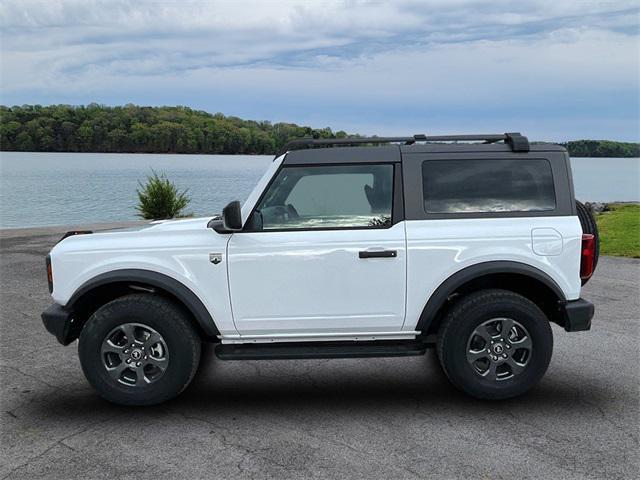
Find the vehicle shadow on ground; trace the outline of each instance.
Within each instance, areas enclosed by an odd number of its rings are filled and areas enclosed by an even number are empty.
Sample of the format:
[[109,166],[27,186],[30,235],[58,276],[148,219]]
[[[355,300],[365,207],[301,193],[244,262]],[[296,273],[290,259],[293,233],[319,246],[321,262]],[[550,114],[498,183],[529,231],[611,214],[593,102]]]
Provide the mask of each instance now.
[[[112,404],[102,399],[87,385],[80,385],[31,399],[31,410],[43,409],[42,413],[62,421],[67,417],[76,421],[86,413],[87,418],[102,415],[116,418],[133,414],[153,417],[186,413],[206,417],[215,417],[253,414],[258,416],[273,415],[282,412],[312,412],[332,414],[356,410],[362,415],[369,411],[372,415],[414,413],[417,409],[427,411],[436,416],[439,409],[449,415],[453,409],[461,413],[490,414],[506,410],[513,412],[546,409],[554,415],[564,415],[569,408],[574,411],[581,406],[590,410],[609,403],[605,386],[593,385],[581,391],[558,379],[548,378],[530,392],[518,398],[496,402],[476,400],[460,392],[451,386],[437,364],[435,355],[420,356],[412,371],[404,372],[396,368],[362,372],[361,366],[344,367],[344,363],[329,369],[330,361],[307,361],[305,367],[292,367],[287,361],[256,362],[223,362],[209,361],[213,354],[207,351],[203,357],[203,362],[191,386],[177,398],[162,405],[147,407],[125,407]],[[228,369],[230,363],[237,365]]]

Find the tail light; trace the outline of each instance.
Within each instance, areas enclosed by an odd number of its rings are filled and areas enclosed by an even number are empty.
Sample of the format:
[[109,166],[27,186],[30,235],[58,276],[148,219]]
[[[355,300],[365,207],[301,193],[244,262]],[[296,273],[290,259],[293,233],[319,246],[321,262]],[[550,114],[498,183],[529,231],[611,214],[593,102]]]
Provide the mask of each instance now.
[[46,255],[46,262],[47,276],[49,292],[52,293],[53,289],[53,275],[52,268],[51,259],[50,255]]
[[581,257],[580,274],[581,280],[586,280],[590,278],[594,271],[595,249],[595,236],[592,234],[582,234]]

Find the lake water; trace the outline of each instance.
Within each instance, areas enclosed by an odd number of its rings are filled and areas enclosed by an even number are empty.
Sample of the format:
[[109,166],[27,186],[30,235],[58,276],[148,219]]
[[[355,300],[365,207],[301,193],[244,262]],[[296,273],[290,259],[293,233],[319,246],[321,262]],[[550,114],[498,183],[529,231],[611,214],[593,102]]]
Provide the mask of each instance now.
[[[143,182],[153,167],[157,172],[163,172],[182,189],[187,188],[192,199],[188,212],[204,216],[220,212],[224,205],[234,199],[245,200],[272,160],[271,156],[214,155],[110,154],[1,152],[0,157],[0,228],[8,228],[136,220],[136,211],[138,179]],[[576,197],[584,201],[640,201],[640,159],[598,158],[573,158],[572,163]]]

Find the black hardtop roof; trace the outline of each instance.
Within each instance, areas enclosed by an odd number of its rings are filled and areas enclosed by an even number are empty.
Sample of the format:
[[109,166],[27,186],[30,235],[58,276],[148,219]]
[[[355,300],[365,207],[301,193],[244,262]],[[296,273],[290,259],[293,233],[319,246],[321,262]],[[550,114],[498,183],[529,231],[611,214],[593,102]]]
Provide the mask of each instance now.
[[[366,162],[400,162],[403,155],[419,153],[464,153],[515,152],[519,153],[536,152],[566,152],[563,146],[552,144],[529,144],[527,138],[518,134],[502,134],[500,135],[464,135],[427,137],[423,135],[416,135],[412,137],[379,137],[339,139],[299,139],[291,141],[279,152],[278,156],[286,152],[285,164],[304,164]],[[483,143],[443,143],[453,141],[483,141]]]

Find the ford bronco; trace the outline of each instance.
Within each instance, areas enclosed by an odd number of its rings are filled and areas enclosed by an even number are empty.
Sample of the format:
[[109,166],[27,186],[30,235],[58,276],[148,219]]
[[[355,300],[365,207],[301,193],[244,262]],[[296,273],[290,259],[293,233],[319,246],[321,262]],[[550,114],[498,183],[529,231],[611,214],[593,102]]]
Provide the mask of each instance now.
[[292,141],[279,153],[242,207],[237,200],[226,205],[220,217],[153,222],[140,228],[99,233],[69,232],[47,255],[48,280],[54,303],[42,315],[47,330],[65,346],[78,339],[79,358],[87,381],[107,400],[125,405],[154,405],[176,396],[188,386],[199,363],[202,341],[215,342],[215,355],[222,360],[331,358],[421,355],[434,346],[445,373],[455,387],[479,399],[506,399],[526,392],[542,378],[552,357],[552,322],[569,332],[589,330],[594,306],[580,297],[581,288],[597,266],[598,235],[591,214],[575,199],[568,151],[557,145],[529,143],[526,137],[514,133],[497,135],[391,137]]

